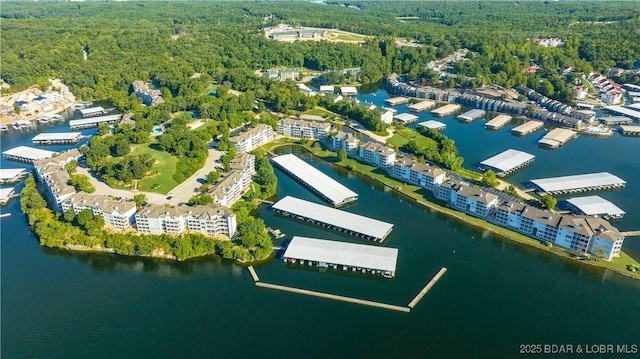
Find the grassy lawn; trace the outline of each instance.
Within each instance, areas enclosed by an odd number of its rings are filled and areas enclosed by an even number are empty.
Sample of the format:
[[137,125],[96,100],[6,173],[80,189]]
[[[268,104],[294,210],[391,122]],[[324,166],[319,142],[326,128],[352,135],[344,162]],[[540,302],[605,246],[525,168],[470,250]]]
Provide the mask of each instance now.
[[482,174],[478,172],[472,170],[464,169],[466,168],[462,168],[458,171],[455,172],[459,174],[463,177],[478,181],[481,180]]
[[144,179],[138,180],[137,190],[166,194],[178,184],[173,178],[173,177],[178,159],[166,152],[160,151],[154,148],[156,142],[152,141],[151,143],[136,145],[132,146],[132,150],[131,154],[136,155],[147,153],[151,155],[156,161],[152,168],[152,172],[157,173],[156,175],[145,177]]
[[396,146],[396,145],[400,147],[405,144],[409,142],[409,140],[397,133],[396,133],[386,141],[392,146]]
[[330,38],[331,40],[350,41],[366,41],[368,37],[369,36],[353,33],[341,32],[343,31],[337,32],[338,31],[331,33]]
[[[387,176],[385,172],[371,165],[349,158],[343,161],[338,161],[336,152],[323,148],[317,148],[310,144],[304,144],[288,139],[286,141],[271,143],[269,149],[285,144],[294,144],[302,146],[317,156],[327,161],[354,171],[377,180],[420,204],[451,216],[477,227],[489,230],[507,239],[512,240],[569,258],[573,258],[573,253],[557,246],[548,247],[540,241],[502,227],[495,225],[484,220],[452,209],[436,200],[436,202],[426,198],[421,187],[405,184]],[[627,270],[627,264],[640,267],[640,263],[621,251],[621,256],[610,262],[602,260],[596,261],[582,261],[580,262],[621,272],[640,280],[640,273],[633,273]]]
[[311,115],[321,116],[326,118],[327,117],[331,117],[336,116],[335,114],[329,111],[319,107],[315,107],[317,108],[310,109],[304,112],[304,114]]

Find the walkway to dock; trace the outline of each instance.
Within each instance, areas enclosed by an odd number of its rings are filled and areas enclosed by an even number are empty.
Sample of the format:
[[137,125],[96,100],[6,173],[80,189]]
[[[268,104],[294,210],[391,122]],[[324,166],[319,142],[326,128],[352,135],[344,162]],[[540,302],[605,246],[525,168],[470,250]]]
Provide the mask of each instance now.
[[446,267],[442,267],[440,270],[427,284],[414,298],[408,305],[409,308],[414,308],[418,303],[436,283],[445,273],[448,269]]
[[255,283],[256,281],[256,284],[259,280],[259,278],[253,267],[251,265],[247,267]]
[[635,230],[637,231],[632,231],[620,232],[620,234],[626,237],[639,236],[640,236],[640,230]]
[[355,298],[325,293],[290,287],[260,282],[255,282],[256,286],[273,289],[295,293],[318,297],[352,303],[375,307],[409,313],[411,308],[371,301]]

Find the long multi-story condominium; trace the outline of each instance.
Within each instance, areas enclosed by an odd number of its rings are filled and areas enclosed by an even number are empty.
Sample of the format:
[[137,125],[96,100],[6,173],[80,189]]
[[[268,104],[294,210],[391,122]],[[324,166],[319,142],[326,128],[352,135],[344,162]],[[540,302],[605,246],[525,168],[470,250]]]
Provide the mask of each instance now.
[[431,166],[427,164],[418,162],[405,157],[395,161],[392,168],[389,170],[392,176],[402,180],[405,182],[414,184],[432,191],[436,190],[436,186],[442,184],[446,178],[446,172],[438,167]]
[[210,187],[207,191],[213,198],[215,203],[227,207],[232,206],[241,196],[250,183],[250,181],[245,188],[242,173],[238,171],[233,171],[221,175],[214,185]]
[[340,131],[332,137],[332,142],[333,148],[336,150],[344,149],[349,153],[356,153],[358,149],[358,145],[360,141],[355,137],[353,133],[349,133]]
[[235,214],[230,210],[219,205],[179,206],[166,207],[161,205],[147,205],[135,214],[135,218],[138,231],[155,234],[167,233],[172,234],[180,234],[186,231],[192,231],[202,233],[208,235],[224,235],[231,238],[235,235],[237,227],[236,218]]
[[258,124],[258,125],[239,134],[230,138],[230,142],[235,146],[237,153],[242,153],[249,152],[260,146],[273,140],[274,134],[272,127],[265,124]]
[[391,167],[396,158],[396,154],[394,150],[382,144],[374,142],[366,142],[359,147],[359,155],[364,161],[375,164],[377,166],[385,169]]
[[507,201],[496,207],[494,222],[503,227],[515,230],[530,237],[551,242],[562,247],[584,254],[589,253],[596,255],[608,260],[619,255],[625,237],[606,220],[594,217],[570,215],[560,215],[515,201]]
[[249,187],[252,179],[252,177],[255,172],[255,156],[247,153],[243,153],[236,156],[230,163],[230,167],[232,172],[237,172],[241,174],[241,179],[243,191]]
[[135,203],[121,200],[114,200],[111,196],[92,195],[82,192],[78,192],[64,200],[61,204],[61,209],[65,212],[72,210],[77,214],[86,209],[90,209],[94,216],[102,215],[106,224],[119,229],[127,229],[133,222],[136,211],[136,207]]
[[76,189],[69,184],[70,176],[66,170],[65,165],[73,160],[78,160],[82,155],[78,149],[73,149],[59,154],[58,156],[34,161],[37,179],[44,184],[46,189],[46,195],[53,206],[55,211],[61,211],[61,203],[70,196],[76,193]]
[[149,88],[148,84],[138,80],[133,82],[131,86],[131,92],[136,93],[134,94],[142,99],[144,104],[148,106],[152,106],[164,102],[162,95],[160,90],[153,89],[153,90]]
[[458,188],[451,192],[450,204],[452,207],[472,215],[483,218],[490,214],[498,202],[498,196],[480,189],[469,186],[459,186]]
[[326,138],[331,126],[329,123],[318,121],[313,121],[291,118],[281,119],[277,122],[276,132],[285,136],[296,138],[315,139]]

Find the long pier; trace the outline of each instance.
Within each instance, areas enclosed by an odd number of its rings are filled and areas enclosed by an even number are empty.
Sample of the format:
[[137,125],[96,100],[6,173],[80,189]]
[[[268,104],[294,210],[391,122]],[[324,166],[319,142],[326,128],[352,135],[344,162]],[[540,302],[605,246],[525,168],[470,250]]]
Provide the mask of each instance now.
[[418,303],[436,283],[445,273],[448,269],[446,267],[442,267],[439,271],[414,298],[408,305],[408,308],[414,308]]
[[252,265],[248,266],[248,269],[253,279],[256,284],[259,282],[259,278]]
[[301,294],[323,298],[346,302],[363,305],[380,308],[402,312],[406,313],[410,312],[410,308],[383,303],[348,297],[326,293],[319,292],[291,287],[260,282],[256,282],[255,285],[261,287]]
[[620,234],[626,237],[636,236],[640,236],[640,230],[635,230],[637,231],[632,231],[620,232]]

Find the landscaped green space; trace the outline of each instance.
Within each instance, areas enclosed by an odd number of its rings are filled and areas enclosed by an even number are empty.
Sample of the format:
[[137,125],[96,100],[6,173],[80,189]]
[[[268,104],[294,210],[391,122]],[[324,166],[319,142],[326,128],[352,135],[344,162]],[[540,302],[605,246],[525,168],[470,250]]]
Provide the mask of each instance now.
[[399,147],[409,142],[409,140],[396,132],[393,136],[388,139],[387,138],[387,143],[391,146],[397,146]]
[[[173,177],[178,159],[167,152],[156,149],[156,143],[154,139],[153,142],[144,144],[134,145],[132,147],[132,155],[138,155],[146,153],[152,156],[156,161],[153,166],[151,171],[152,175],[146,177],[140,180],[138,180],[137,189],[141,191],[146,191],[166,194],[179,184],[173,179]],[[131,186],[126,187],[131,189]]]
[[313,115],[325,117],[330,117],[339,116],[325,109],[317,107],[315,107],[304,112],[304,114],[311,115]]
[[340,31],[341,32],[335,32],[331,33],[329,37],[331,40],[350,41],[365,41],[369,37],[367,36],[353,33],[349,33]]

